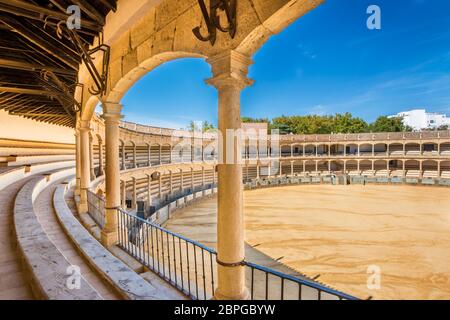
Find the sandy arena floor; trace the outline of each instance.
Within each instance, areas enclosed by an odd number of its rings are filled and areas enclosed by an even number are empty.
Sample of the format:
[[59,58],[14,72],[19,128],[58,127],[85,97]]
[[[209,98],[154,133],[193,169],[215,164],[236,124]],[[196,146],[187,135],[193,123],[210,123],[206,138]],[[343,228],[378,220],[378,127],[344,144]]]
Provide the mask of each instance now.
[[[354,185],[350,186],[307,185],[254,190],[245,192],[246,240],[251,245],[259,245],[255,248],[276,259],[282,257],[281,262],[311,277],[320,275],[319,280],[341,290],[363,298],[371,296],[375,299],[450,299],[450,188],[417,187],[409,186]],[[167,224],[168,228],[215,247],[215,198],[183,210]],[[380,289],[369,289],[367,283],[370,275],[368,271],[380,270]]]

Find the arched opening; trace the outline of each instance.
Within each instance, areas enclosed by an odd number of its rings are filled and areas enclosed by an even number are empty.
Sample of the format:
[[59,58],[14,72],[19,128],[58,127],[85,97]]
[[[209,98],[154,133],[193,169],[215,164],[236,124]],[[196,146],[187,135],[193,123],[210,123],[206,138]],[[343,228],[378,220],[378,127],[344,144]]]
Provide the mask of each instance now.
[[330,154],[333,156],[339,156],[344,155],[345,147],[343,144],[334,144],[330,146]]
[[359,146],[359,152],[360,156],[372,156],[373,149],[373,145],[368,143],[364,143]]
[[305,162],[305,172],[312,173],[316,171],[316,162],[314,161],[308,160],[306,161]]
[[291,157],[291,146],[289,145],[281,145],[280,150],[281,148],[281,157]]
[[315,156],[316,152],[316,146],[311,144],[307,144],[305,147],[305,156]]
[[440,174],[441,178],[448,179],[450,179],[450,161],[441,161],[440,164]]
[[348,143],[345,147],[346,151],[346,156],[356,156],[358,153],[358,145],[353,143],[349,144]]
[[420,155],[421,149],[421,145],[418,143],[409,143],[405,144],[405,151],[406,155]]
[[387,144],[383,143],[376,143],[374,146],[374,154],[377,155],[387,155]]
[[328,152],[329,146],[324,144],[321,144],[317,146],[317,155],[320,156],[327,156],[328,154]]
[[436,178],[439,176],[438,169],[438,162],[434,160],[425,160],[427,161],[423,161],[422,165],[423,177],[426,178]]
[[346,161],[346,169],[349,175],[359,175],[358,166],[358,161],[356,160],[350,160]]
[[440,146],[440,155],[446,156],[450,156],[450,142],[445,142],[447,143],[442,143]]
[[422,143],[422,151],[423,155],[430,156],[434,156],[438,155],[438,143],[432,142],[424,142],[426,143]]
[[293,155],[294,157],[303,156],[303,148],[301,144],[293,144],[292,149]]
[[395,156],[399,156],[403,155],[404,150],[403,152],[404,145],[401,143],[391,143],[393,144],[389,144],[389,154]]
[[372,162],[373,161],[367,160],[361,160],[360,163],[360,167],[361,175],[368,176],[369,176],[373,175]]
[[406,177],[416,178],[420,177],[421,172],[420,169],[420,161],[416,160],[407,160],[406,159],[405,164]]
[[374,172],[376,176],[388,176],[389,174],[388,161],[384,160],[376,160],[374,163]]

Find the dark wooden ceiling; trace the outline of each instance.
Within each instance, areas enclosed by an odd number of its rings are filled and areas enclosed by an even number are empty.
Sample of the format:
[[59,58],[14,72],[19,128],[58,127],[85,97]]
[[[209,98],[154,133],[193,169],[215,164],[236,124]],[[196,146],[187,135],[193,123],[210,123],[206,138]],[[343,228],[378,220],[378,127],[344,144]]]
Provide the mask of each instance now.
[[94,38],[100,34],[105,23],[105,17],[111,10],[116,11],[116,0],[0,0],[0,109],[6,110],[11,114],[59,125],[74,127],[75,123],[76,104],[74,98],[74,93],[77,86],[77,74],[81,59],[79,51],[66,33],[58,34],[58,22],[66,21],[69,15],[66,11],[70,5],[77,5],[81,10],[81,28],[75,31],[86,47],[93,44]]

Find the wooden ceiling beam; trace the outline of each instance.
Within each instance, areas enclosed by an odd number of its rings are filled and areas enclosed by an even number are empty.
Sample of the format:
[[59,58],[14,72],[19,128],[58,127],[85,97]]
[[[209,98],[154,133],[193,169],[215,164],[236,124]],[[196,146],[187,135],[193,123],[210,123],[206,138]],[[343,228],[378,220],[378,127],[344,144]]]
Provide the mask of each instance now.
[[61,74],[65,74],[75,76],[78,74],[75,71],[66,69],[53,67],[51,66],[41,65],[30,63],[23,61],[11,59],[4,59],[0,58],[0,67],[18,70],[37,71],[46,70],[51,71],[55,73]]
[[[19,16],[23,16],[27,18],[36,20],[43,21],[49,16],[61,20],[65,21],[69,18],[69,14],[43,7],[29,2],[30,1],[16,0],[0,0],[0,11],[11,13]],[[81,24],[82,28],[84,28],[99,32],[102,30],[102,25],[96,22],[86,19],[81,19]]]
[[45,95],[50,96],[52,95],[49,91],[37,89],[20,88],[16,87],[6,87],[2,86],[1,88],[0,86],[0,92],[4,92],[15,93],[33,95]]
[[99,0],[100,2],[110,10],[113,10],[111,11],[116,12],[117,8],[117,4],[115,0],[114,2],[113,0],[114,4],[110,4],[112,3],[108,0]]
[[84,0],[72,0],[73,3],[79,6],[81,10],[85,12],[88,16],[96,21],[101,25],[105,25],[105,17],[99,12],[88,2]]
[[8,25],[12,28],[19,34],[23,37],[51,55],[57,58],[68,66],[77,72],[79,65],[79,61],[70,53],[58,46],[53,44],[51,40],[46,35],[42,30],[31,25],[25,25],[18,21],[18,19],[14,19],[4,14],[0,16],[0,21]]

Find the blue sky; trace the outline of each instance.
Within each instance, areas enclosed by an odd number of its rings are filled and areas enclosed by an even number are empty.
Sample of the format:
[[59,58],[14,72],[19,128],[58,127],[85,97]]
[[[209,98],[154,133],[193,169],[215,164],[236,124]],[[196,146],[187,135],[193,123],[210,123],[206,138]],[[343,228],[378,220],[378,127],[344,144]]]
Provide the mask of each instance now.
[[[256,83],[242,92],[241,112],[243,116],[272,118],[281,115],[329,114],[348,112],[372,122],[378,115],[391,114],[414,108],[450,113],[450,7],[450,0],[327,0],[325,4],[301,18],[279,34],[272,37],[255,56],[249,75]],[[201,59],[183,59],[167,63],[148,74],[132,87],[123,99],[126,120],[155,125],[178,128],[186,126],[190,120],[217,122],[217,94],[215,89],[204,84],[204,79],[210,78],[210,67]],[[382,24],[381,30],[369,30],[366,26],[366,8],[372,4],[380,5]]]

